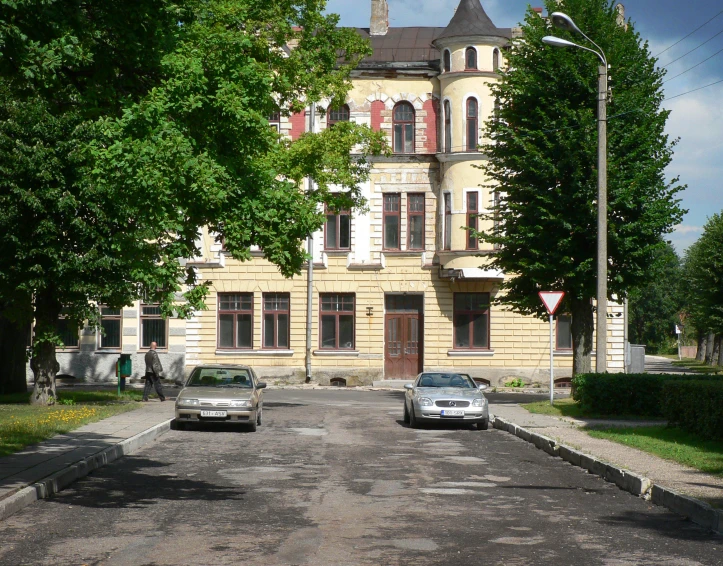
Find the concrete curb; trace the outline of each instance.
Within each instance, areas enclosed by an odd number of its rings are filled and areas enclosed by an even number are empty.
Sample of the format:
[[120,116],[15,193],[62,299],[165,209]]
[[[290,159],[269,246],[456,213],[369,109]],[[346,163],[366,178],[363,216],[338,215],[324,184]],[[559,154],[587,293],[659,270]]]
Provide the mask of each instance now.
[[173,419],[169,419],[119,443],[109,447],[100,452],[69,465],[65,468],[27,487],[0,501],[0,521],[40,499],[47,498],[61,491],[77,480],[88,475],[91,471],[95,470],[136,451],[170,429],[170,424]]
[[648,478],[608,463],[558,442],[551,438],[532,432],[502,418],[494,416],[493,428],[505,431],[534,445],[538,448],[553,456],[559,457],[573,465],[584,469],[630,493],[664,507],[687,518],[693,522],[716,533],[723,534],[723,510],[713,508],[709,504],[655,484]]

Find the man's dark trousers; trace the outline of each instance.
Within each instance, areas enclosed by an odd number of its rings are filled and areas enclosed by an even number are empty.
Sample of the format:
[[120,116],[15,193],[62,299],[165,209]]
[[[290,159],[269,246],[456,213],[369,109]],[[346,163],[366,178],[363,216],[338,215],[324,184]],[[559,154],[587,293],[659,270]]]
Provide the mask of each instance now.
[[152,372],[147,372],[145,375],[145,383],[143,393],[143,400],[147,401],[149,395],[154,388],[158,396],[161,401],[165,400],[161,383],[160,378]]

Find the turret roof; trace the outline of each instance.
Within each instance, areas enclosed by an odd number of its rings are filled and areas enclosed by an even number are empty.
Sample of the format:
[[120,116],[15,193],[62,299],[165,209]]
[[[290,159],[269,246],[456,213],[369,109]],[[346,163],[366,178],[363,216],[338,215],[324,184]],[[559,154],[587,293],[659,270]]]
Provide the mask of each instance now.
[[470,36],[489,36],[509,38],[512,31],[508,28],[497,28],[486,13],[479,0],[461,0],[459,5],[454,15],[449,24],[445,29],[436,39],[437,40],[455,37]]

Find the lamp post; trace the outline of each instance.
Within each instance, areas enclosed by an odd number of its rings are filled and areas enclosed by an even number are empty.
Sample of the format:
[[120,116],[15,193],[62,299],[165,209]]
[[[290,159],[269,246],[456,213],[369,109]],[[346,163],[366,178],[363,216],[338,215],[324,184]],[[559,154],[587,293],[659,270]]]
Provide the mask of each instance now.
[[581,31],[569,16],[561,12],[554,12],[551,16],[551,21],[555,27],[581,35],[598,50],[593,49],[553,36],[547,36],[542,39],[543,43],[555,47],[583,49],[597,55],[602,64],[598,68],[598,152],[597,209],[597,303],[596,348],[596,373],[606,373],[607,331],[607,262],[608,258],[607,247],[607,118],[608,64],[603,50]]

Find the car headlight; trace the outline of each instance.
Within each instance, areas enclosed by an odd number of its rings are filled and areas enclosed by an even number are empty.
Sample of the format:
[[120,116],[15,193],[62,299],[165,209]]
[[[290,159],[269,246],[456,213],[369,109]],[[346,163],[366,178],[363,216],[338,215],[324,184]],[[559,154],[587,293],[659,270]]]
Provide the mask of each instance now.
[[200,403],[199,399],[191,399],[179,398],[177,404],[180,406],[196,406],[200,405]]
[[484,400],[482,399],[474,399],[472,403],[472,406],[476,407],[480,407],[484,406]]
[[251,400],[231,400],[230,405],[232,407],[251,407],[252,405]]
[[433,404],[431,400],[431,399],[421,397],[418,401],[420,406],[432,406]]

